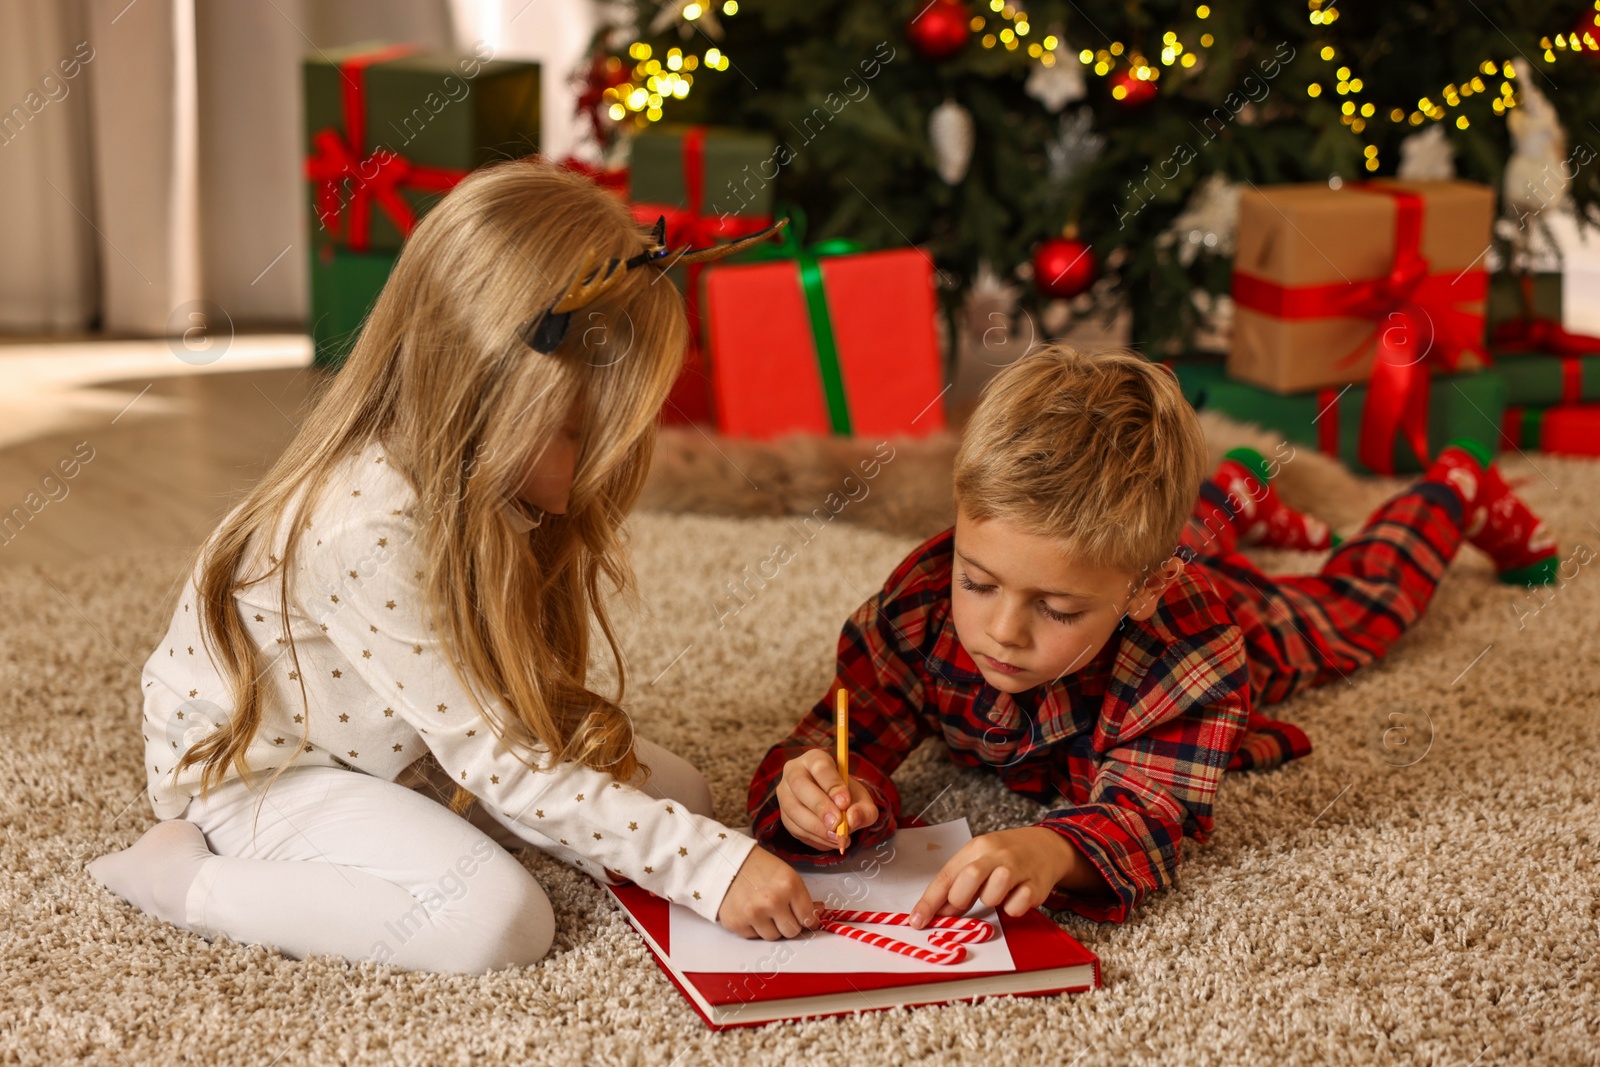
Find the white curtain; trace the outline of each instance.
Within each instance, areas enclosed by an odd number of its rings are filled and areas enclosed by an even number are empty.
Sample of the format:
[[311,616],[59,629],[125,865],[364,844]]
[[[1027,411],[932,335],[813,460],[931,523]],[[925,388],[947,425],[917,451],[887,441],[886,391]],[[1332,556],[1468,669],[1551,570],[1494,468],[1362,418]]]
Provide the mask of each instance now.
[[[544,63],[544,151],[566,153],[574,135],[571,71],[580,63],[594,26],[593,0],[124,0],[0,0],[0,201],[9,212],[0,246],[0,331],[39,333],[102,328],[110,334],[148,336],[182,331],[198,307],[239,327],[300,326],[307,315],[307,201],[302,173],[300,58],[318,49],[367,40],[415,41],[433,48],[469,49],[480,38],[504,58],[534,58]],[[86,55],[68,79],[61,63]]]
[[97,238],[89,220],[95,213],[92,175],[87,167],[91,109],[88,73],[96,59],[88,48],[82,7],[74,3],[38,4],[23,0],[0,0],[0,205],[5,205],[6,220],[0,228],[0,330],[43,333],[86,329],[97,312]]

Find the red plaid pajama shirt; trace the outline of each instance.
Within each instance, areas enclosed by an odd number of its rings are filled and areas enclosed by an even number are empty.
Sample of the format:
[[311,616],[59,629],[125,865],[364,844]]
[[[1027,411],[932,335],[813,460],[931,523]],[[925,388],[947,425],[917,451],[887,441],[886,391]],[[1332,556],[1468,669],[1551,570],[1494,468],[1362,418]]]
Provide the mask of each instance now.
[[1049,685],[1012,696],[989,686],[958,640],[950,613],[954,529],[931,538],[911,553],[845,623],[838,645],[836,678],[787,739],[769,749],[750,783],[748,806],[756,838],[785,860],[825,865],[846,858],[796,841],[782,824],[776,792],[784,764],[812,747],[833,751],[832,694],[842,686],[851,693],[851,769],[877,802],[879,820],[852,835],[851,850],[874,847],[894,832],[902,811],[892,773],[927,736],[940,737],[957,766],[992,769],[1007,787],[1047,807],[1038,824],[1065,836],[1103,875],[1115,898],[1055,891],[1044,904],[1100,920],[1122,922],[1146,895],[1173,883],[1184,834],[1203,842],[1213,827],[1213,800],[1224,770],[1269,768],[1309,753],[1311,745],[1299,727],[1260,716],[1257,707],[1345,675],[1376,659],[1421,614],[1461,541],[1461,503],[1448,487],[1423,480],[1377,510],[1360,534],[1336,549],[1318,575],[1268,577],[1237,552],[1232,503],[1215,483],[1206,481],[1178,553],[1189,561],[1148,621],[1124,621],[1091,663]]

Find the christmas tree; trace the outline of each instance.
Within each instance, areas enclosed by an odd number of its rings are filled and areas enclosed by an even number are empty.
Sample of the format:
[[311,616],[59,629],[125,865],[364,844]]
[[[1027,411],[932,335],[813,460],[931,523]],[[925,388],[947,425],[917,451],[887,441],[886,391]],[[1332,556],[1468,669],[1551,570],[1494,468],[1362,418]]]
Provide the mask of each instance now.
[[1031,311],[1095,285],[1094,307],[1102,311],[1125,299],[1133,312],[1134,341],[1153,355],[1189,348],[1204,322],[1207,295],[1228,292],[1231,248],[1226,193],[1244,183],[1343,181],[1396,174],[1404,156],[1453,148],[1455,174],[1499,187],[1512,150],[1506,121],[1533,87],[1549,101],[1573,141],[1550,175],[1582,213],[1600,198],[1589,140],[1600,130],[1600,31],[1595,8],[1540,0],[1339,4],[1329,0],[1200,4],[1162,0],[1104,3],[926,0],[862,3],[845,0],[641,0],[636,9],[637,40],[606,39],[591,79],[597,127],[608,140],[650,121],[699,122],[769,131],[780,147],[759,180],[774,182],[778,200],[800,206],[810,220],[809,241],[846,235],[872,248],[925,245],[942,271],[947,309],[956,306],[985,265],[1000,275],[1028,278],[1023,305]]

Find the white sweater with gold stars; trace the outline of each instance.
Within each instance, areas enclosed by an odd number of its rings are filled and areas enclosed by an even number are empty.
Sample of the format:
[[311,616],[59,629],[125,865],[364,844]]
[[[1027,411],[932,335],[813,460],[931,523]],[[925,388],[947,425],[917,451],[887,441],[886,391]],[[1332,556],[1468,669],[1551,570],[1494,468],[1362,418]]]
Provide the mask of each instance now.
[[[238,610],[256,644],[264,685],[262,723],[245,756],[258,781],[302,748],[295,766],[337,766],[391,781],[429,749],[451,778],[509,819],[520,837],[603,882],[620,875],[713,921],[736,872],[755,846],[753,839],[671,801],[657,799],[607,773],[568,761],[552,767],[548,752],[541,749],[533,772],[499,741],[450,667],[443,643],[420,611],[419,562],[414,554],[418,499],[408,480],[387,464],[377,443],[342,461],[303,526],[286,619],[278,611],[276,576],[235,593]],[[177,603],[169,629],[142,672],[147,773],[154,812],[160,818],[176,818],[199,789],[200,767],[194,764],[174,778],[177,756],[225,721],[232,708],[227,686],[201,641],[192,573]],[[256,542],[241,568],[259,575],[266,563]],[[285,537],[281,519],[268,555],[281,558]],[[510,711],[496,700],[490,706],[502,721],[514,721]],[[283,636],[286,627],[294,639],[298,671]],[[507,510],[521,527],[530,525],[518,511]]]

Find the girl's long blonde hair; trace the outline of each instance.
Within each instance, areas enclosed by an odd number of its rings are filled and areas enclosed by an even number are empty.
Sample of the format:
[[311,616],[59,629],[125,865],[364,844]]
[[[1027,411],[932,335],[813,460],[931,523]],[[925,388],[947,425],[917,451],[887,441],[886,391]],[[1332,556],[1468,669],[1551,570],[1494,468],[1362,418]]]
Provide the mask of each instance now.
[[[409,237],[345,364],[275,464],[195,556],[202,637],[232,687],[232,713],[217,731],[185,752],[174,771],[202,762],[201,795],[220,783],[231,764],[252,781],[243,755],[262,723],[262,692],[257,655],[232,595],[277,573],[280,609],[287,620],[298,532],[332,468],[351,453],[381,439],[391,465],[411,483],[419,498],[417,538],[426,606],[467,692],[499,696],[515,721],[500,722],[479,702],[494,731],[527,762],[518,744],[544,744],[557,760],[574,760],[629,779],[639,773],[630,721],[621,709],[625,668],[600,587],[635,592],[619,529],[642,488],[654,443],[656,416],[680,367],[688,337],[683,302],[676,288],[655,268],[635,268],[599,301],[573,313],[567,338],[553,355],[536,352],[517,336],[520,325],[561,297],[588,256],[631,257],[651,244],[622,201],[582,176],[532,157],[476,169],[435,206]],[[518,532],[503,510],[572,410],[581,417],[582,433],[567,514],[547,516],[533,532]],[[254,534],[268,537],[301,488],[283,558],[255,577],[237,574]],[[602,697],[586,685],[592,620],[604,637],[616,670],[615,697]],[[449,807],[464,813],[475,797],[458,785]],[[299,674],[295,644],[286,627],[287,652]]]

